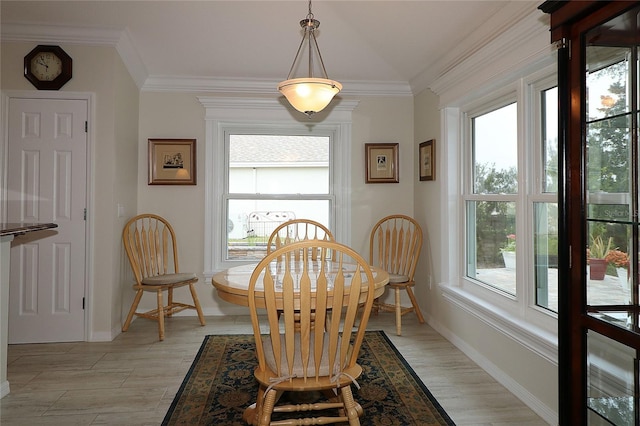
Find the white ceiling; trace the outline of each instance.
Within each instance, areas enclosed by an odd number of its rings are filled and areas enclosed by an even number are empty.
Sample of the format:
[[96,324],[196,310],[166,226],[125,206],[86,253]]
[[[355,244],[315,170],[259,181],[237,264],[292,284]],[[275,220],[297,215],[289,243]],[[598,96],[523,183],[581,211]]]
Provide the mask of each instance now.
[[[143,87],[155,78],[191,78],[278,82],[285,79],[301,38],[299,21],[307,16],[308,4],[306,0],[284,1],[43,1],[0,1],[1,30],[4,41],[30,41],[35,43],[80,44],[115,44],[139,85]],[[536,10],[542,0],[399,1],[355,1],[315,0],[312,5],[313,15],[322,23],[316,35],[329,77],[343,83],[347,92],[350,83],[389,83],[404,86],[412,93],[417,93],[503,30]]]

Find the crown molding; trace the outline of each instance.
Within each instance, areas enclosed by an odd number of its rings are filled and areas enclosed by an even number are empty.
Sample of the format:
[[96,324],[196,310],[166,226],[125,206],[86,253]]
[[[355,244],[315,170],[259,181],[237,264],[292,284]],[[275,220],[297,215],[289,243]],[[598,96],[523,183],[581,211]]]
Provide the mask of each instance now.
[[100,45],[115,46],[121,38],[122,31],[113,29],[76,27],[49,25],[26,23],[3,23],[0,32],[3,41],[22,42],[55,43],[83,44],[88,45]]
[[472,88],[481,86],[497,78],[516,74],[524,67],[529,67],[535,63],[551,60],[553,50],[549,37],[548,24],[542,19],[540,10],[535,10],[522,19],[515,25],[504,31],[490,42],[483,46],[463,61],[432,82],[429,87],[433,92],[441,97],[441,104],[451,103],[469,94]]
[[129,73],[140,91],[143,87],[148,76],[147,69],[133,43],[128,29],[125,29],[122,33],[115,47]]
[[[503,34],[518,26],[520,22],[531,16],[536,16],[539,20],[541,15],[535,3],[514,1],[508,3],[471,35],[467,37],[455,48],[442,57],[435,59],[431,66],[415,77],[411,79],[410,83],[413,93],[417,94],[428,88],[433,89],[432,85],[437,84],[438,80],[473,57],[478,55],[487,45],[492,43]],[[510,32],[514,42],[523,36],[518,30]],[[548,23],[546,29],[548,33]]]

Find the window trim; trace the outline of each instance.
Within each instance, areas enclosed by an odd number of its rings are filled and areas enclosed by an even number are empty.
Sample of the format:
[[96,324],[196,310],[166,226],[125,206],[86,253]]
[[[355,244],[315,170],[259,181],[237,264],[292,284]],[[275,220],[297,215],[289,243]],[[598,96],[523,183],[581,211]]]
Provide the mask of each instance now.
[[223,224],[223,211],[224,179],[226,179],[225,130],[231,128],[260,129],[297,128],[309,133],[309,124],[325,132],[332,132],[334,138],[331,161],[332,174],[331,178],[332,192],[335,196],[335,213],[334,235],[346,244],[350,244],[351,194],[342,188],[351,188],[351,175],[350,170],[352,146],[351,141],[352,113],[359,101],[351,101],[339,100],[331,110],[308,119],[292,113],[275,99],[204,97],[197,97],[205,109],[205,148],[204,152],[205,190],[204,268],[203,275],[207,281],[218,271],[241,264],[237,261],[231,262],[223,260],[223,242],[217,236],[227,228]]
[[[337,211],[335,207],[337,197],[341,194],[336,194],[336,189],[342,188],[333,184],[336,176],[333,159],[336,148],[336,131],[335,126],[315,125],[311,134],[306,128],[295,125],[284,124],[280,125],[249,124],[229,125],[221,124],[224,136],[223,142],[224,146],[224,166],[223,191],[221,195],[221,205],[220,212],[222,223],[227,223],[229,220],[227,207],[230,201],[247,200],[295,200],[306,201],[320,200],[328,202],[328,221],[327,226],[331,229],[335,229]],[[329,172],[327,193],[300,193],[296,194],[290,193],[233,193],[229,191],[231,166],[230,162],[226,161],[229,157],[230,139],[232,135],[245,135],[300,136],[302,135],[324,137],[329,139],[329,155],[328,166]],[[226,258],[225,254],[226,250],[225,244],[221,244],[222,248],[214,245],[214,249],[221,249],[220,256],[215,258],[223,263],[225,267],[235,266],[255,262],[255,260],[244,261],[236,259],[232,260]],[[220,235],[224,235],[222,229]]]
[[[539,340],[521,336],[521,330],[529,328],[544,341],[557,334],[557,314],[535,305],[535,285],[533,268],[518,268],[516,297],[466,277],[466,237],[467,231],[465,203],[478,197],[471,193],[473,182],[469,172],[472,160],[469,154],[471,116],[503,106],[514,100],[525,107],[518,106],[519,138],[525,138],[525,151],[520,148],[518,154],[518,180],[522,182],[517,195],[498,195],[501,200],[517,200],[521,213],[526,216],[515,231],[532,235],[533,229],[532,218],[534,202],[557,200],[557,194],[541,194],[533,181],[533,167],[539,168],[540,160],[531,161],[527,168],[523,167],[527,158],[531,158],[531,150],[540,149],[539,143],[531,144],[539,134],[539,113],[532,108],[539,108],[539,102],[534,102],[536,92],[556,81],[556,68],[551,65],[504,83],[500,87],[469,98],[458,105],[443,108],[443,138],[446,142],[449,171],[448,176],[459,176],[459,182],[452,182],[449,186],[449,207],[455,206],[454,210],[449,209],[448,214],[455,210],[458,220],[449,222],[452,235],[458,235],[457,239],[449,241],[448,260],[444,259],[443,271],[449,271],[449,281],[441,285],[446,298],[481,318],[498,315],[504,318],[497,327],[506,334],[523,341],[536,352],[547,358],[556,359],[555,349],[551,350],[546,344],[541,346]],[[519,255],[526,259],[530,257],[533,242],[519,245]],[[465,253],[465,258],[461,257],[458,253]],[[457,201],[453,201],[456,194]]]

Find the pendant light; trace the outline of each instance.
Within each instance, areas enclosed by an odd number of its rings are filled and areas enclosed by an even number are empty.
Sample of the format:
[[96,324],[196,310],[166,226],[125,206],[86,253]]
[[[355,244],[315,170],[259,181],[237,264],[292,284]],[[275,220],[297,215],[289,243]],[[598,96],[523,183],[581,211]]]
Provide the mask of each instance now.
[[[342,89],[342,85],[336,81],[328,79],[326,71],[315,36],[315,30],[319,27],[320,23],[311,12],[311,0],[309,0],[309,9],[307,17],[299,22],[304,31],[303,37],[286,80],[278,83],[278,89],[295,109],[309,116],[324,109],[338,92]],[[296,68],[300,54],[305,46],[308,50],[308,76],[300,78],[291,78],[293,73]],[[314,77],[313,73],[314,61],[314,50],[321,68],[323,78]]]

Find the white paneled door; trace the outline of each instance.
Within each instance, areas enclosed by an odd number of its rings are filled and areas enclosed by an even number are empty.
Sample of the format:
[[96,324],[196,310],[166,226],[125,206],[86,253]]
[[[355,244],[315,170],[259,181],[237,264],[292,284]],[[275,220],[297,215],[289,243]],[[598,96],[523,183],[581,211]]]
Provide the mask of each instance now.
[[85,264],[87,144],[86,126],[89,103],[85,100],[53,99],[30,99],[10,98],[9,103],[9,118],[8,125],[7,216],[8,222],[55,222],[59,228],[47,231],[30,233],[18,237],[12,242],[10,276],[9,343],[33,343],[79,341],[85,340],[84,292],[85,288]]

